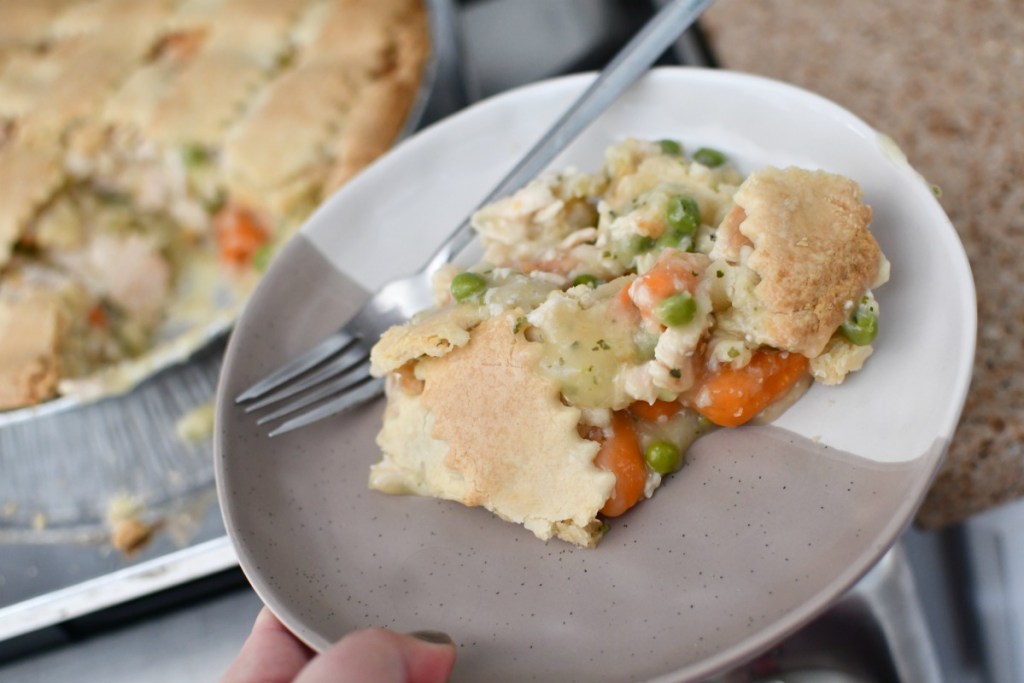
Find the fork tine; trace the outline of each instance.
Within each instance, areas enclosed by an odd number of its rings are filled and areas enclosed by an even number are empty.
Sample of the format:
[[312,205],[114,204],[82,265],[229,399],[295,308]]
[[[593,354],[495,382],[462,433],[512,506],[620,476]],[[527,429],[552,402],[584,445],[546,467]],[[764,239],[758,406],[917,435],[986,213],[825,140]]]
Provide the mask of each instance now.
[[271,438],[304,426],[370,400],[382,394],[384,382],[383,378],[374,378],[353,389],[344,391],[341,396],[287,421],[268,433]]
[[235,399],[235,403],[242,403],[260,397],[312,368],[352,343],[355,338],[343,329],[337,331],[326,338],[304,354],[292,360],[274,371],[239,394]]
[[257,420],[257,424],[261,425],[284,416],[329,397],[345,389],[358,384],[370,377],[370,362],[365,362],[352,370],[336,378],[327,380],[317,388],[281,406],[272,412],[262,416]]
[[246,406],[246,413],[261,409],[302,392],[336,376],[342,374],[366,361],[369,356],[369,350],[363,345],[357,342],[343,352],[340,356],[313,370],[312,373],[267,394],[257,401]]

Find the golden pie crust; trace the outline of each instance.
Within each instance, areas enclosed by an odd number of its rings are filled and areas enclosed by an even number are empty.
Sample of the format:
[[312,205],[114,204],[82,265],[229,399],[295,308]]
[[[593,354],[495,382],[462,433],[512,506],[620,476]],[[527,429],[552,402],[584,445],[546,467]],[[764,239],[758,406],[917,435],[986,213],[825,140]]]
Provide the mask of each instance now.
[[822,353],[837,327],[848,317],[851,304],[877,283],[885,258],[868,228],[872,218],[872,209],[861,201],[862,191],[858,184],[847,178],[822,171],[811,171],[792,167],[784,169],[767,168],[754,173],[738,188],[734,200],[737,208],[729,212],[720,229],[722,239],[713,255],[720,255],[731,261],[741,261],[760,278],[750,297],[732,302],[735,316],[743,321],[743,331],[757,342],[814,358]]
[[[101,370],[144,352],[175,301],[177,287],[195,259],[223,260],[218,275],[244,296],[262,267],[252,240],[265,252],[277,247],[324,198],[394,144],[409,116],[430,50],[426,9],[420,0],[35,0],[0,3],[0,304],[6,312],[8,329],[18,329],[26,297],[56,307],[63,336],[85,331],[86,344],[57,338],[55,348],[17,348],[23,358],[49,358],[45,374],[14,358],[0,357],[4,373],[16,373],[23,390],[4,392],[0,410],[28,405],[54,397],[62,380]],[[152,247],[143,257],[163,261],[172,274],[167,289],[139,284],[163,317],[138,321],[112,297],[97,259],[138,252],[139,235]],[[248,225],[246,234],[224,241],[220,225]],[[244,217],[244,222],[220,220],[222,212]],[[122,253],[118,239],[135,245]],[[39,375],[46,384],[23,381]],[[106,246],[93,244],[102,232]]]
[[407,492],[438,497],[488,509],[507,521],[522,524],[543,540],[555,537],[586,547],[595,547],[604,531],[596,516],[613,490],[614,476],[593,464],[599,445],[578,435],[581,410],[563,404],[558,384],[536,371],[538,347],[515,332],[515,315],[506,314],[480,322],[467,345],[456,348],[439,358],[424,358],[415,366],[416,377],[424,383],[421,393],[412,395],[393,385],[389,389],[389,412],[378,440],[386,456],[371,469],[370,487],[390,493]]

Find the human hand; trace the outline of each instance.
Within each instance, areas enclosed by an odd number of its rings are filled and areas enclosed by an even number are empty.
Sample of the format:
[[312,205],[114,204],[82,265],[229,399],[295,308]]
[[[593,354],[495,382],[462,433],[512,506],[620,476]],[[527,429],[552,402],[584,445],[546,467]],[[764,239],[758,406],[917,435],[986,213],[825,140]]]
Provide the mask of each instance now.
[[352,632],[318,655],[288,631],[266,607],[257,617],[251,633],[222,679],[222,683],[446,683],[454,665],[456,650],[449,638],[440,633],[423,633],[416,637],[381,629],[368,629]]

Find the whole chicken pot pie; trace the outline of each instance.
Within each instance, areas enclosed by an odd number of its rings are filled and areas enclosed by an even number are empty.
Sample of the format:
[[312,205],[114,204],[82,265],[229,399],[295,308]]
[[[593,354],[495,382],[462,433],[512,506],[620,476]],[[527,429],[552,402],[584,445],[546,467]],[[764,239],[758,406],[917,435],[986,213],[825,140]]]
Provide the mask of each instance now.
[[597,545],[612,519],[653,495],[665,477],[682,468],[688,446],[706,431],[773,419],[813,382],[836,385],[866,362],[878,329],[879,307],[871,291],[888,280],[889,265],[869,230],[872,214],[855,182],[820,170],[764,167],[744,179],[718,150],[701,148],[688,155],[678,142],[629,140],[608,148],[600,173],[569,171],[539,178],[517,193],[481,209],[472,219],[485,248],[484,262],[463,272],[448,269],[437,276],[437,306],[386,332],[372,351],[373,373],[386,377],[387,404],[378,440],[383,456],[371,469],[369,487],[388,493],[431,496],[483,507],[546,540],[555,537],[587,548]]
[[220,285],[229,300],[240,302],[275,249],[325,197],[391,145],[411,111],[429,49],[426,11],[419,0],[35,0],[0,3],[0,410],[29,405],[63,394],[95,390],[118,364],[145,354],[177,319],[200,325],[219,303],[211,300]]

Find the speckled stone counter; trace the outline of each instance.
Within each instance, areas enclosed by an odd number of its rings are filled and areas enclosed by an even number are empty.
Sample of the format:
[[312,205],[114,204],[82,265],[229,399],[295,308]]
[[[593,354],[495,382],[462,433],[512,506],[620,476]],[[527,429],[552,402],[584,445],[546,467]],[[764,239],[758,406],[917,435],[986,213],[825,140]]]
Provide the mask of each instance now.
[[[717,0],[701,22],[721,67],[769,76],[813,90],[841,104],[896,141],[914,166],[942,191],[940,200],[962,238],[974,273],[978,296],[979,324],[974,376],[965,409],[947,458],[919,514],[917,523],[927,528],[941,526],[1024,495],[1024,6],[1017,0],[862,2],[775,0]],[[942,302],[930,301],[921,303],[941,313]]]

